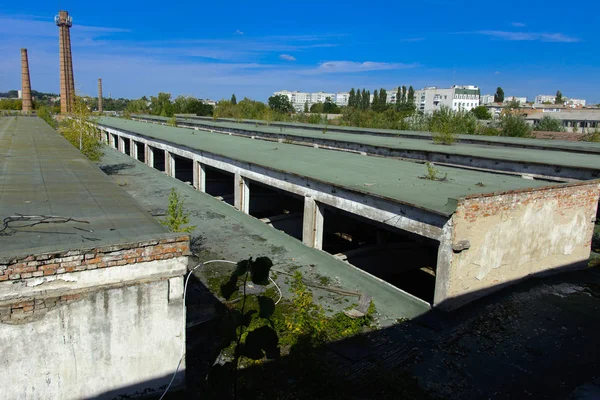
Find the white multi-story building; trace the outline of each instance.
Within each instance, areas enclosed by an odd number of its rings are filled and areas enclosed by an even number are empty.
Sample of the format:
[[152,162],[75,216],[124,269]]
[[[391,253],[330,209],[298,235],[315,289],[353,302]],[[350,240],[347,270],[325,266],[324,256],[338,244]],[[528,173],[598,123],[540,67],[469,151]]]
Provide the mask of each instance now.
[[550,103],[553,104],[555,103],[556,97],[555,95],[537,95],[535,99],[535,103],[538,104]]
[[517,101],[520,105],[524,105],[527,103],[527,99],[528,98],[524,97],[509,96],[504,98],[504,103],[508,103],[513,101]]
[[325,102],[328,97],[331,101],[335,102],[336,100],[336,94],[334,93],[322,92],[323,91],[319,92],[311,93],[310,99],[310,103],[312,104],[321,103],[325,103]]
[[349,92],[338,92],[335,96],[335,101],[336,105],[340,106],[340,107],[349,105],[348,104],[349,98]]
[[494,103],[494,96],[495,95],[488,94],[480,96],[480,103],[481,105],[485,105]]
[[582,99],[578,99],[568,98],[565,102],[566,105],[577,107],[585,107],[586,105],[586,100]]
[[480,102],[480,90],[478,86],[471,85],[463,86],[454,85],[450,88],[426,87],[420,90],[415,91],[415,103],[417,110],[424,112],[431,112],[440,109],[440,107],[445,106],[455,111],[463,110],[468,111],[478,106]]

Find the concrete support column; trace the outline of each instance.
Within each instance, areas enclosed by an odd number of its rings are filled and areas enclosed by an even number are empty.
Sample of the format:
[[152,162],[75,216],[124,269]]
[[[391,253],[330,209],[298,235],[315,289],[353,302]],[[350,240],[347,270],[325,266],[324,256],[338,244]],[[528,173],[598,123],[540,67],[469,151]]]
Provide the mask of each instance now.
[[247,179],[243,177],[238,173],[236,173],[234,179],[234,206],[239,210],[247,214],[249,213],[249,204],[250,196],[249,187]]
[[206,176],[205,165],[199,162],[194,161],[193,176],[194,186],[198,191],[202,192],[206,192]]
[[123,138],[119,136],[118,139],[118,150],[123,153],[125,153],[125,145],[124,140]]
[[433,306],[443,309],[451,309],[444,302],[448,300],[448,293],[451,276],[451,270],[453,253],[452,244],[452,233],[453,229],[452,218],[443,226],[443,232],[440,238],[440,244],[438,248],[437,265],[436,264],[435,289]]
[[145,156],[145,160],[147,165],[152,168],[154,167],[154,153],[150,145],[145,144],[145,152],[146,152]]
[[136,143],[133,139],[130,139],[130,156],[135,159],[139,158],[138,157],[138,153]]
[[170,152],[165,150],[164,152],[165,154],[165,171],[167,175],[171,177],[175,177],[175,160],[171,153]]
[[303,222],[303,231],[302,233],[303,243],[308,246],[321,250],[323,244],[324,210],[324,206],[316,201],[311,196],[305,196]]

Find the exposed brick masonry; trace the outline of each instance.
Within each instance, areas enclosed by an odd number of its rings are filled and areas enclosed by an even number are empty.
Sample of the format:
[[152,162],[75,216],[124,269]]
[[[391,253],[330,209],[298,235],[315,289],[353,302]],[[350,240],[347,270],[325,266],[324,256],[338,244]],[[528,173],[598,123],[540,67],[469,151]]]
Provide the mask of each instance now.
[[71,272],[89,270],[158,260],[162,260],[189,255],[189,236],[183,236],[174,238],[103,247],[90,250],[70,250],[65,252],[50,254],[30,255],[26,257],[0,260],[0,282],[10,280],[27,279],[44,276],[62,274]]
[[509,193],[495,196],[485,196],[465,199],[460,202],[456,212],[457,217],[464,217],[468,222],[473,222],[481,218],[492,216],[504,211],[509,212],[520,206],[536,203],[541,207],[549,200],[554,200],[558,201],[558,210],[571,215],[570,209],[579,208],[584,208],[595,211],[599,198],[599,187],[598,183],[593,183],[586,185],[578,185],[562,187],[551,189],[535,190]]

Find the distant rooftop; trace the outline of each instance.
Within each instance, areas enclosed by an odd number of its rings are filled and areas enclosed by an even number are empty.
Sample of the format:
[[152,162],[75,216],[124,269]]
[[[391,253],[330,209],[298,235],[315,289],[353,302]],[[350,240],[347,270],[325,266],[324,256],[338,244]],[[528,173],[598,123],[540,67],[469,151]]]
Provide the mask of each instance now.
[[[173,236],[94,165],[45,122],[37,117],[5,117],[0,120],[0,220],[0,259],[22,255],[90,248],[106,245],[128,243]],[[57,216],[74,219],[65,223],[53,223],[65,219],[49,218],[45,223],[24,227],[38,221],[12,221],[7,228],[3,222],[8,217],[19,215]]]

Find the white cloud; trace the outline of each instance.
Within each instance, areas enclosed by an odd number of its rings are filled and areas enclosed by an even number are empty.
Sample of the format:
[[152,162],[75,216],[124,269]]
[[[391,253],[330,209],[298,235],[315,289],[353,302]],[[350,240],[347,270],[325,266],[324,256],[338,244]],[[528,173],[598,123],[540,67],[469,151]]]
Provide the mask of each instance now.
[[526,24],[519,22],[512,22],[511,25],[515,27],[525,27],[526,25]]
[[327,62],[321,63],[317,69],[310,71],[314,73],[347,73],[360,72],[373,71],[392,70],[412,68],[417,67],[418,64],[389,63],[381,62],[369,62],[371,61],[363,62],[341,61],[331,61]]
[[296,58],[293,56],[286,54],[281,54],[279,57],[280,59],[288,61],[296,61]]
[[238,30],[235,31],[235,35],[239,35],[240,36],[244,35],[244,31],[243,33],[242,31],[238,29]]
[[581,41],[577,38],[560,33],[544,33],[524,32],[496,31],[486,30],[484,31],[478,31],[474,33],[492,37],[499,39],[511,41],[531,41],[554,42],[571,43]]

